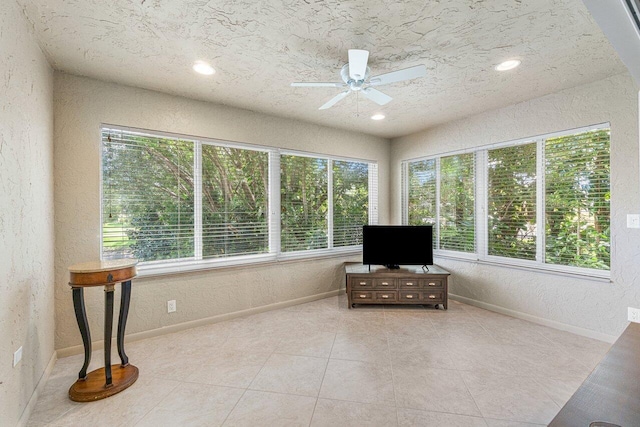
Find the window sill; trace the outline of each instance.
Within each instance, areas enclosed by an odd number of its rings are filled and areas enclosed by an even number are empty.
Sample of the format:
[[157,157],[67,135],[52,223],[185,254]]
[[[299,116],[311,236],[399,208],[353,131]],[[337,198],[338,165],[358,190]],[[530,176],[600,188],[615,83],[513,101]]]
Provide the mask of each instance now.
[[139,278],[151,277],[228,268],[240,268],[250,266],[272,264],[283,262],[293,262],[297,261],[357,255],[362,253],[362,246],[358,246],[328,250],[322,250],[304,251],[285,253],[278,255],[272,253],[253,255],[239,256],[231,258],[199,260],[188,260],[169,262],[163,262],[157,261],[140,263],[137,268]]
[[435,252],[433,257],[453,260],[507,268],[513,268],[528,271],[582,279],[599,282],[607,283],[611,283],[611,278],[610,271],[599,270],[567,266],[562,266],[550,264],[540,264],[535,262],[490,256],[482,260],[475,254],[448,252]]

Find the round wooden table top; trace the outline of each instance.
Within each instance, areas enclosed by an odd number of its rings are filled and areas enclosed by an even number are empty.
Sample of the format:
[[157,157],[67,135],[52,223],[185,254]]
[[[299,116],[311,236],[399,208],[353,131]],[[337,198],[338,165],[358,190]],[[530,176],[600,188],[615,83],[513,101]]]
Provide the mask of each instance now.
[[138,260],[136,259],[120,259],[118,260],[91,261],[73,265],[68,268],[71,273],[88,273],[110,271],[137,266]]
[[113,286],[113,284],[127,281],[133,278],[137,275],[136,266],[138,259],[122,259],[120,260],[93,261],[73,265],[69,267],[70,275],[70,280],[69,285],[73,287],[85,287],[106,285]]

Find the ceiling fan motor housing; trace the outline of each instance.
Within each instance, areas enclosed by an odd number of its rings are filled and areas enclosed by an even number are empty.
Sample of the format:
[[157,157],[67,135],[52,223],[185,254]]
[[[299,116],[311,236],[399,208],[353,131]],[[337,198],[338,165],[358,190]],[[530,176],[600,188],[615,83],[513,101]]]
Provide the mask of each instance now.
[[359,80],[355,80],[350,77],[349,69],[349,65],[347,62],[342,68],[340,73],[342,79],[348,86],[351,90],[355,91],[359,91],[363,89],[363,86],[368,79],[370,75],[370,69],[367,65],[365,74],[363,79]]

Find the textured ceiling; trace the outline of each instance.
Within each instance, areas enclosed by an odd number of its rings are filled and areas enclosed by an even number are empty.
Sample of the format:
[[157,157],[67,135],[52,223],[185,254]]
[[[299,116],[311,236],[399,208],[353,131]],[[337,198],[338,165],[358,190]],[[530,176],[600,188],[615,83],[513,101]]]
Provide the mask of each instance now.
[[[62,71],[120,83],[386,137],[405,135],[455,118],[497,108],[617,74],[626,70],[580,0],[391,0],[269,0],[163,0],[18,0],[34,27],[42,47],[54,67]],[[318,107],[341,90],[329,88],[291,88],[292,81],[339,81],[340,67],[347,62],[348,48],[368,49],[373,75],[425,63],[429,74],[423,79],[378,87],[394,99],[383,108],[353,94],[329,110],[319,111]],[[194,73],[190,67],[198,59],[209,61],[218,72],[207,78]],[[522,64],[517,70],[501,73],[494,71],[494,65],[508,58],[521,58]],[[375,112],[383,112],[388,118],[377,123],[368,118]]]

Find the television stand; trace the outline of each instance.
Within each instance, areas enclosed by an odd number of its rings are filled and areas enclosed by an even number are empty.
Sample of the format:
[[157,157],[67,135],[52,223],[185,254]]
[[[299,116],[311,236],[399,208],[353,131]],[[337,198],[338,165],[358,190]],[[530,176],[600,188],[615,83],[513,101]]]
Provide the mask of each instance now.
[[441,303],[444,309],[448,309],[448,282],[449,272],[436,265],[430,266],[426,272],[421,266],[402,266],[396,270],[381,266],[370,266],[357,263],[345,265],[346,273],[346,290],[350,310],[357,304],[387,304],[396,305],[413,304],[434,305],[436,310]]

